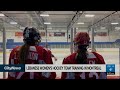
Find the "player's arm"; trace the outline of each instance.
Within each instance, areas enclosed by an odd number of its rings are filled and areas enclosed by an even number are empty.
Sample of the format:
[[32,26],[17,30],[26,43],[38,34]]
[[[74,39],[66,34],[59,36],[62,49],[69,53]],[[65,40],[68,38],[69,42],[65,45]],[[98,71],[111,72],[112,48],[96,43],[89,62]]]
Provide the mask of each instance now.
[[[15,50],[13,49],[10,54],[9,59],[9,65],[12,64],[14,64],[14,56]],[[8,79],[15,79],[15,74],[17,73],[13,72],[8,72]]]
[[57,61],[57,58],[52,54],[51,54],[55,61]]
[[51,56],[54,57],[53,53]]
[[[62,72],[61,77],[61,79],[75,79],[75,73],[71,72]],[[70,64],[69,59],[70,58],[64,58],[62,64]]]
[[[100,54],[96,53],[95,53],[99,61],[98,60],[98,64],[105,64],[105,60],[104,59]],[[100,72],[100,79],[107,79],[107,73],[105,72]]]
[[[107,73],[105,72],[100,72],[100,79],[107,79]],[[100,62],[98,63],[102,64],[105,64],[104,58],[100,55],[99,58],[100,58]]]
[[[48,51],[45,50],[44,53],[45,60],[46,64],[53,64],[52,59],[52,55],[50,50]],[[49,79],[55,79],[56,77],[56,73],[54,72],[50,72],[52,73],[47,72],[46,74],[50,74],[48,78]],[[45,74],[45,73],[44,72],[44,74]]]

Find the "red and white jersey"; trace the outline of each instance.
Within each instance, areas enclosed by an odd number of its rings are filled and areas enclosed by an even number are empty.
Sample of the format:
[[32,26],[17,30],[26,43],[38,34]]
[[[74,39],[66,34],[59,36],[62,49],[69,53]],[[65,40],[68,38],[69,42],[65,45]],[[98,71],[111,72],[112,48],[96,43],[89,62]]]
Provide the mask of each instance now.
[[45,47],[43,48],[49,53],[51,53],[51,50]]
[[[48,51],[42,47],[40,46],[30,46],[29,49],[28,58],[25,62],[25,64],[53,64],[51,56],[51,52],[48,53]],[[55,79],[56,75],[56,73],[54,72],[9,72],[8,75],[8,79]],[[18,58],[18,54],[20,49],[20,46],[15,47],[12,51],[11,51],[9,59],[9,64],[19,64]]]
[[51,53],[51,57],[55,57],[54,56],[51,51],[50,49],[44,47],[45,50],[49,53]]
[[[94,72],[62,72],[61,80],[62,79],[106,79],[106,73]],[[88,52],[87,59],[87,64],[105,64],[105,62],[102,56],[99,54],[95,52]],[[76,57],[77,53],[74,53],[68,56],[69,57],[64,58],[63,63],[64,64],[77,64]]]

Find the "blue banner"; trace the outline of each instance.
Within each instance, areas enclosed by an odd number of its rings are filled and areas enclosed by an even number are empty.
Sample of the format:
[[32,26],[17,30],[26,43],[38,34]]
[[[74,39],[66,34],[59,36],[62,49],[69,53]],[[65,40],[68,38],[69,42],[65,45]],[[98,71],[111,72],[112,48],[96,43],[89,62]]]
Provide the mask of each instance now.
[[4,64],[0,65],[0,72],[25,72],[25,65],[23,64],[15,64],[11,65],[13,64],[9,65],[2,65]]

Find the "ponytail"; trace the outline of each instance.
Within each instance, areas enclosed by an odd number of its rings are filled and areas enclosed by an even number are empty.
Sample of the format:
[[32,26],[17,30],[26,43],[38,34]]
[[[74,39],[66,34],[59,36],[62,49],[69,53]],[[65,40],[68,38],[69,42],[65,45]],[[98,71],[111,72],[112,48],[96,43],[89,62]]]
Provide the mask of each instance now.
[[76,59],[77,60],[77,64],[87,64],[87,45],[80,45],[82,46],[78,46],[78,50],[79,48]]
[[25,62],[27,59],[29,51],[29,47],[31,47],[27,44],[25,44],[20,48],[19,55],[18,59],[20,64],[25,64]]

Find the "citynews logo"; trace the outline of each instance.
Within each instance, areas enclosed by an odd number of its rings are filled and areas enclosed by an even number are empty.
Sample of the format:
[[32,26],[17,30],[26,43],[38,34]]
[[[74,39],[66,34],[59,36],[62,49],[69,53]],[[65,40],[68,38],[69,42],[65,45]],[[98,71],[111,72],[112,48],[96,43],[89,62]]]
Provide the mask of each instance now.
[[14,65],[0,65],[0,72],[24,72],[25,70],[25,65],[19,65],[21,64],[17,65],[18,64]]
[[4,70],[21,70],[21,67],[17,67],[13,66],[12,67],[8,66],[6,66],[5,65]]

